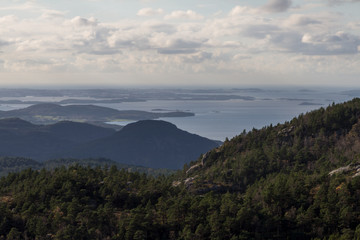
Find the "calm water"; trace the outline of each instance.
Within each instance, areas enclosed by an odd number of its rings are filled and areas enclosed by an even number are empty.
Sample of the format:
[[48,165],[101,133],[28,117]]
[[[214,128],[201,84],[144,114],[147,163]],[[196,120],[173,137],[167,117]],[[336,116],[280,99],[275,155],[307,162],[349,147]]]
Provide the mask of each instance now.
[[[320,106],[307,106],[299,105],[295,102],[283,101],[253,101],[249,102],[238,100],[231,100],[222,102],[214,101],[149,101],[141,104],[141,106],[134,104],[111,105],[111,107],[118,109],[133,109],[150,111],[155,108],[162,108],[178,110],[189,110],[195,113],[195,117],[175,118],[163,118],[161,119],[175,124],[178,128],[209,138],[223,141],[226,137],[231,138],[241,133],[244,129],[248,131],[254,128],[260,128],[267,125],[281,123],[285,121],[290,120],[301,113],[318,108]],[[118,122],[118,124],[123,125],[130,122]]]
[[[144,102],[130,102],[111,104],[99,104],[97,105],[114,108],[120,110],[135,110],[154,111],[154,109],[164,109],[164,111],[189,111],[197,114],[193,117],[177,118],[166,118],[162,119],[175,124],[181,129],[209,138],[217,140],[224,140],[226,137],[231,138],[241,133],[244,129],[248,131],[254,128],[260,128],[272,124],[282,123],[289,120],[297,116],[301,113],[305,113],[312,110],[327,106],[333,102],[337,103],[347,101],[354,97],[345,94],[339,89],[329,89],[325,90],[321,89],[312,90],[292,89],[284,89],[280,90],[274,89],[261,90],[247,89],[239,89],[228,94],[254,97],[255,100],[250,101],[244,100],[228,100],[224,101],[206,100],[151,100]],[[30,105],[23,104],[11,105],[0,105],[0,110],[8,110],[26,107]],[[27,97],[19,100],[58,101],[67,98],[45,98]],[[117,122],[117,124],[126,125],[132,121]]]
[[130,109],[150,111],[157,109],[189,111],[196,113],[195,117],[177,118],[165,118],[161,119],[175,124],[181,129],[209,138],[223,141],[226,137],[231,138],[241,133],[244,129],[248,131],[254,128],[260,128],[272,124],[282,123],[289,120],[297,116],[301,113],[305,113],[312,110],[327,106],[333,102],[342,102],[352,99],[348,96],[332,91],[323,92],[319,91],[314,92],[290,91],[269,91],[271,92],[252,93],[256,100],[252,101],[237,100],[219,101],[150,101],[139,103],[105,104],[105,106],[123,110]]

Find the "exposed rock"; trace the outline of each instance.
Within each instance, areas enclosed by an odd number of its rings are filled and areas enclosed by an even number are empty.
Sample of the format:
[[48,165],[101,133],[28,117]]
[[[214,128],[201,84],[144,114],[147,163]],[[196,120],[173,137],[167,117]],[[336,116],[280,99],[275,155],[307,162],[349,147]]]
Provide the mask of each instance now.
[[353,176],[353,178],[356,177],[360,176],[360,171],[357,171]]
[[278,136],[285,136],[285,137],[289,136],[289,135],[295,128],[296,127],[292,126],[287,128],[281,130],[281,131],[278,132]]
[[331,176],[335,174],[346,172],[350,171],[351,169],[350,165],[343,167],[341,167],[330,172],[329,175]]
[[177,187],[177,186],[181,185],[182,182],[180,181],[173,181],[172,184],[173,187]]
[[191,177],[184,180],[184,183],[187,188],[189,188],[192,184],[193,186],[194,181],[197,177],[198,176],[193,176],[195,177]]
[[187,174],[188,174],[192,171],[201,167],[203,165],[201,164],[198,164],[194,165],[187,170],[186,173]]
[[350,172],[354,175],[351,177],[355,177],[360,176],[360,165],[358,165],[350,164],[350,165],[343,167],[341,167],[330,172],[329,175],[331,176],[335,174],[344,173],[348,173]]
[[202,158],[200,162],[200,163],[194,165],[189,168],[186,172],[186,174],[188,174],[193,171],[205,165],[207,160],[209,156],[209,152],[205,152],[207,153],[203,154]]
[[207,160],[209,156],[209,152],[208,152],[204,154],[201,160],[201,165],[204,166],[205,165]]

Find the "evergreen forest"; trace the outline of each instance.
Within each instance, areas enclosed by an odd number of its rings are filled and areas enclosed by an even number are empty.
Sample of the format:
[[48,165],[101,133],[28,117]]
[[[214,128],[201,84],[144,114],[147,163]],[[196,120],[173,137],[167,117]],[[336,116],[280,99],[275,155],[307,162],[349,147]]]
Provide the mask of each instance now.
[[232,239],[360,239],[360,99],[354,99],[346,103],[336,104],[301,115],[285,123],[244,132],[220,146],[202,155],[198,160],[185,165],[183,169],[168,176],[153,176],[137,172],[132,172],[113,166],[87,166],[76,164],[48,169],[25,169],[20,172],[10,173],[0,179],[0,239],[122,239],[127,240],[150,239]]

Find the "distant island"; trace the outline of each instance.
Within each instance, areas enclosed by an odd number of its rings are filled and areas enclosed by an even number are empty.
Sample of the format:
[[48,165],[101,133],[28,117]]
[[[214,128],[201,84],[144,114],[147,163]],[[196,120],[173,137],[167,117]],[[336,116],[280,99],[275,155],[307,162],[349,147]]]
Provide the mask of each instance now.
[[315,105],[313,106],[318,105],[322,105],[324,104],[313,102],[308,102],[306,101],[299,104],[300,105],[306,105],[310,106]]
[[[0,88],[0,104],[35,104],[44,103],[44,99],[49,98],[51,99],[50,103],[61,104],[105,104],[114,103],[137,102],[144,102],[152,100],[178,100],[187,101],[191,100],[196,101],[216,101],[239,100],[252,101],[256,99],[251,96],[238,95],[239,92],[244,93],[262,92],[264,90],[258,89],[180,89],[182,90],[176,89],[15,89],[8,89]],[[33,97],[29,99],[26,97]]]
[[[25,157],[0,157],[0,170],[11,173],[0,179],[0,239],[120,239],[124,240],[147,239],[305,239],[360,239],[360,147],[360,98],[341,104],[336,104],[300,115],[284,123],[246,131],[203,154],[198,154],[198,159],[184,165],[182,169],[169,176],[163,176],[171,172],[161,170],[135,169],[104,158],[58,158],[52,161],[39,162]],[[125,159],[134,159],[135,166],[145,156],[162,151],[163,161],[156,163],[163,167],[180,161],[174,157],[174,153],[180,157],[208,141],[183,132],[170,123],[149,120],[127,125],[122,130],[90,143],[85,153],[107,152],[114,145],[114,156]],[[69,133],[60,138],[70,137],[74,129],[81,129],[70,122],[37,130],[35,135],[36,126],[17,119],[11,119],[1,123],[2,129],[0,147],[17,145],[9,143],[12,131],[15,139],[19,133],[29,133],[33,140],[40,138],[45,134],[59,138],[60,134]],[[98,128],[84,125],[85,133],[109,134]],[[129,152],[115,152],[122,147]],[[147,174],[161,173],[157,178]],[[16,141],[26,139],[26,134]]]
[[36,124],[49,124],[67,120],[68,121],[95,123],[101,123],[101,125],[106,122],[122,121],[127,120],[144,120],[155,119],[165,117],[188,117],[196,115],[191,112],[174,111],[172,112],[151,112],[132,110],[124,110],[122,111],[106,107],[91,105],[68,105],[64,106],[51,103],[40,103],[42,104],[37,104],[21,109],[6,111],[0,111],[0,118],[20,118]]

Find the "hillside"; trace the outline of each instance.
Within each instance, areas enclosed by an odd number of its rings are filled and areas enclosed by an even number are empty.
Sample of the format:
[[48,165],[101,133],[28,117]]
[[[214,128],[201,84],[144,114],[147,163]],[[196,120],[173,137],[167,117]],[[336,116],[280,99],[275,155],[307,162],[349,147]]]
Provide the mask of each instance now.
[[118,162],[135,165],[140,165],[148,167],[159,168],[180,169],[185,164],[192,160],[196,160],[201,153],[205,153],[211,149],[219,145],[215,142],[208,139],[179,129],[174,125],[164,121],[145,120],[127,125],[123,129],[108,137],[91,142],[78,147],[64,156],[69,157],[79,158],[96,157],[104,157],[109,158]]
[[40,161],[46,161],[50,159],[67,158],[108,158],[119,163],[143,166],[153,168],[161,168],[178,169],[182,168],[184,164],[197,159],[201,154],[206,152],[213,148],[219,146],[217,142],[187,132],[179,129],[174,125],[164,121],[146,120],[130,124],[117,132],[109,128],[105,128],[84,123],[64,121],[48,125],[35,125],[23,120],[16,118],[0,119],[0,156],[9,156],[31,158]]
[[63,121],[43,126],[43,130],[50,132],[55,136],[61,139],[69,140],[77,143],[81,143],[109,136],[115,133],[113,129],[96,126],[91,124],[74,122],[68,121]]
[[274,173],[294,171],[301,171],[325,173],[335,168],[358,162],[360,154],[360,98],[348,102],[331,106],[300,115],[288,122],[274,126],[270,125],[261,129],[254,129],[248,133],[244,132],[230,141],[226,141],[221,147],[214,149],[186,169],[187,173],[182,177],[196,177],[198,187],[204,181],[204,186],[211,182],[216,185],[230,186],[241,191],[245,191],[247,187],[258,180]]
[[7,119],[0,119],[0,156],[14,156],[31,158],[44,161],[50,158],[54,158],[63,152],[68,150],[74,147],[74,145],[90,141],[108,136],[114,133],[115,131],[108,128],[104,128],[85,123],[65,122],[61,122],[50,125],[36,125],[18,118],[11,118]]
[[134,172],[145,173],[152,176],[165,175],[169,175],[175,172],[174,170],[164,169],[156,169],[119,163],[111,160],[102,158],[94,159],[95,158],[89,159],[54,159],[43,162],[38,162],[34,160],[28,158],[14,157],[0,157],[0,177],[6,176],[10,173],[15,173],[30,168],[34,170],[39,170],[44,169],[49,170],[53,170],[57,168],[63,167],[80,166],[94,168],[98,167],[103,168],[107,168],[111,166],[115,166],[120,169],[124,169],[129,172]]
[[24,170],[20,173],[13,173],[0,180],[0,238],[17,239],[51,238],[56,239],[122,239],[126,240],[141,239],[233,239],[360,239],[360,121],[360,98],[341,104],[337,104],[301,115],[285,123],[245,132],[210,151],[174,175],[167,177],[161,176],[156,178],[137,173],[131,173],[112,167],[108,169],[82,167],[78,165],[47,171]]

